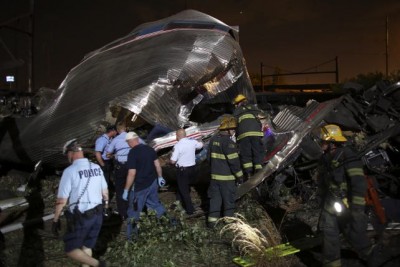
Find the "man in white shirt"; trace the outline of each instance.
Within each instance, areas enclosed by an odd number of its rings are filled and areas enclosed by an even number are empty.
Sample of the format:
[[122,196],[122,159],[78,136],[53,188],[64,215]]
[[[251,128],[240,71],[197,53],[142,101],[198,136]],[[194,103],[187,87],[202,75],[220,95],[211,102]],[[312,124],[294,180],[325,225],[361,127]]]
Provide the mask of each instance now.
[[195,156],[196,150],[203,148],[203,143],[196,140],[192,139],[186,137],[186,132],[183,128],[176,131],[176,138],[178,142],[174,147],[172,155],[170,159],[171,163],[177,167],[177,182],[178,186],[177,199],[183,202],[183,205],[188,215],[193,214],[195,210],[190,196],[190,185],[194,179],[195,175]]

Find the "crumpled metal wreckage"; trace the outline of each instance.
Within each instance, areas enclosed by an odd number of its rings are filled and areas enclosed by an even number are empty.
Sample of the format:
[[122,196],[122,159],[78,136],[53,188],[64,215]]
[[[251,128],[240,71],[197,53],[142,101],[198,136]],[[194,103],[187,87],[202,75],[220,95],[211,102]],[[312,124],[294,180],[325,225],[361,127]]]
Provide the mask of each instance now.
[[[374,185],[378,192],[388,221],[400,222],[400,210],[392,208],[400,203],[400,181],[399,177],[400,143],[400,82],[392,84],[386,81],[382,81],[370,88],[364,88],[360,85],[352,83],[343,84],[347,93],[338,98],[320,103],[313,100],[309,101],[305,107],[291,106],[284,107],[265,124],[268,129],[264,138],[266,152],[265,161],[266,165],[247,182],[239,186],[237,195],[238,199],[254,188],[260,198],[271,205],[290,208],[290,200],[296,199],[300,202],[310,206],[311,210],[319,209],[319,201],[316,194],[318,185],[315,176],[319,159],[323,153],[320,145],[319,132],[320,126],[327,124],[336,124],[340,126],[349,140],[355,145],[358,151],[358,156],[363,160],[366,175],[374,180]],[[377,217],[372,208],[369,209],[371,218]],[[304,221],[311,220],[308,216]],[[371,221],[377,223],[376,219]]]
[[102,122],[113,124],[120,121],[127,121],[129,127],[136,128],[146,123],[152,125],[159,124],[174,130],[180,127],[197,126],[201,128],[201,124],[212,121],[225,112],[234,97],[240,93],[246,95],[250,101],[255,102],[255,96],[246,67],[245,62],[238,40],[238,30],[206,14],[192,10],[187,10],[161,20],[140,25],[127,35],[102,47],[86,55],[82,61],[70,71],[53,96],[50,103],[33,118],[23,118],[7,117],[3,119],[1,127],[0,160],[24,164],[30,164],[42,160],[44,164],[56,165],[65,162],[60,146],[68,140],[75,138],[85,142],[93,141],[96,130]]
[[[207,141],[217,130],[221,115],[232,112],[232,99],[239,93],[246,95],[250,102],[256,102],[256,96],[251,84],[238,40],[238,30],[210,16],[193,10],[187,10],[165,19],[137,26],[130,34],[88,54],[78,65],[71,70],[47,105],[33,118],[3,118],[0,151],[0,160],[27,163],[42,160],[43,164],[59,164],[66,161],[61,154],[60,144],[75,137],[93,144],[97,129],[104,122],[112,124],[123,120],[136,130],[145,125],[161,125],[172,130],[168,134],[149,141],[150,145],[165,156],[176,142],[174,130],[185,126],[190,137],[203,139],[207,146]],[[341,97],[320,103],[312,99],[305,107],[287,106],[264,120],[265,166],[249,180],[238,187],[237,200],[251,190],[276,179],[282,184],[287,180],[295,181],[303,176],[308,178],[322,152],[316,137],[315,130],[325,123],[337,123],[345,130],[365,134],[358,142],[360,154],[369,166],[368,155],[384,154],[379,148],[383,143],[396,150],[400,128],[398,110],[400,83],[390,84],[382,82],[367,90],[356,84],[345,84],[349,93]],[[385,157],[382,164],[389,166],[389,157]],[[398,183],[398,179],[393,178],[391,183]],[[204,154],[197,159],[204,160]]]

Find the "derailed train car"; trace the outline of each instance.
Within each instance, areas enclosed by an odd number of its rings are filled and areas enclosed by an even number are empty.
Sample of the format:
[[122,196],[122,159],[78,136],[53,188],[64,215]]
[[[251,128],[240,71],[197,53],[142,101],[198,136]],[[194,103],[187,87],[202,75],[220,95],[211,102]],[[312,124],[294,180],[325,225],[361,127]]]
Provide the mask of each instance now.
[[[190,137],[202,138],[205,142],[217,129],[220,115],[232,112],[231,100],[239,93],[244,94],[252,103],[256,100],[239,44],[237,30],[210,16],[193,10],[187,10],[165,19],[137,26],[130,34],[88,54],[77,66],[73,68],[53,95],[47,95],[46,103],[35,116],[28,118],[8,116],[1,121],[0,160],[31,165],[40,160],[46,165],[61,165],[66,163],[61,154],[61,145],[66,141],[77,137],[88,146],[92,145],[99,125],[123,121],[136,131],[148,130],[157,124],[170,129],[170,133],[148,143],[157,150],[160,156],[167,156],[175,141],[174,130],[186,126]],[[377,178],[386,190],[395,197],[399,195],[396,167],[399,126],[398,103],[400,85],[382,82],[367,90],[355,84],[348,87],[349,94],[324,102],[311,101],[304,107],[288,106],[276,114],[271,114],[264,124],[266,128],[265,145],[266,152],[264,169],[238,187],[237,199],[253,189],[268,188],[269,201],[282,201],[280,189],[287,185],[304,196],[315,191],[315,187],[308,188],[299,179],[309,181],[321,152],[315,130],[324,123],[337,123],[345,130],[354,133],[354,139],[370,172],[378,173]],[[204,162],[204,152],[197,158]]]
[[157,21],[140,25],[127,35],[101,48],[86,55],[82,61],[71,70],[49,101],[35,116],[29,118],[9,116],[2,119],[0,129],[0,160],[30,165],[42,159],[43,164],[54,165],[66,163],[60,152],[63,142],[77,137],[84,143],[90,143],[100,125],[125,121],[130,128],[138,129],[147,125],[161,125],[172,130],[185,126],[194,126],[213,121],[218,116],[226,112],[232,99],[239,93],[246,95],[250,100],[255,101],[255,95],[247,72],[243,55],[238,42],[238,30],[210,16],[193,10],[187,10],[170,17]]

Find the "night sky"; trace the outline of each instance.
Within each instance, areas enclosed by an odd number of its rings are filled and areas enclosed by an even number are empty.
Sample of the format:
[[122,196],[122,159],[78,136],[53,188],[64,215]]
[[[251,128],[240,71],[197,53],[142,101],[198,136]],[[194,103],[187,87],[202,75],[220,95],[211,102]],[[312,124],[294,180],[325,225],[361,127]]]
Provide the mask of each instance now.
[[[34,12],[34,90],[43,87],[57,88],[70,70],[81,61],[85,54],[127,34],[140,24],[164,18],[186,9],[194,9],[208,14],[232,26],[240,26],[240,41],[250,74],[260,74],[260,62],[264,63],[263,74],[271,74],[276,66],[283,72],[323,71],[334,70],[334,62],[320,65],[338,56],[340,81],[353,77],[358,74],[379,71],[385,73],[386,15],[389,20],[389,72],[398,71],[400,67],[400,4],[399,0],[225,0],[107,0],[36,0]],[[25,34],[2,27],[0,31],[0,63],[10,60],[10,51],[16,58],[27,59],[27,46],[29,39]],[[17,16],[29,12],[29,0],[0,0],[0,25]],[[9,74],[16,75],[18,91],[25,87],[26,66],[15,69],[0,70],[0,89],[8,89],[4,75]],[[336,82],[333,75],[289,77],[284,78],[287,83]],[[28,30],[28,18],[23,18],[7,26]],[[9,53],[4,48],[4,43],[8,47]]]

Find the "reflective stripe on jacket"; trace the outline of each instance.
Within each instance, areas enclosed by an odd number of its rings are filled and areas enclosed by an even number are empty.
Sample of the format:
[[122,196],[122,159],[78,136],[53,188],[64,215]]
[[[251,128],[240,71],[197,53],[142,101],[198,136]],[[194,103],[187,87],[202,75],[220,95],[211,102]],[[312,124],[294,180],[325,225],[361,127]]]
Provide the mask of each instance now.
[[230,139],[229,135],[218,134],[210,140],[209,147],[209,154],[208,156],[211,167],[211,178],[217,180],[234,180],[238,177],[244,176],[240,167],[240,163],[238,151],[236,144]]
[[349,202],[356,205],[365,205],[365,197],[367,190],[367,182],[364,175],[363,166],[361,159],[357,157],[357,153],[349,146],[342,146],[344,147],[339,147],[331,157],[327,160],[327,155],[324,156],[326,161],[330,162],[330,168],[328,167],[328,171],[330,169],[330,173],[326,177],[328,180],[326,184],[331,191],[341,191],[350,200]]
[[257,107],[253,105],[248,104],[243,106],[239,106],[234,112],[233,116],[237,119],[238,125],[236,132],[237,140],[250,136],[263,136],[261,128],[261,124],[257,118],[257,115],[261,112]]

